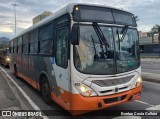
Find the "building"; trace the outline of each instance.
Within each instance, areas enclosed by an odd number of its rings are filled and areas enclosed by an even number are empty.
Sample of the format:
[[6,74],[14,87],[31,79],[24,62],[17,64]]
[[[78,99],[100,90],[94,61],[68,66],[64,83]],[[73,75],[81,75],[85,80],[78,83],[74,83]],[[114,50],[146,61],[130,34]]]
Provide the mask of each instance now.
[[147,35],[148,32],[145,32],[139,31],[139,37],[142,38],[148,37],[148,33]]
[[153,37],[149,36],[148,36],[146,32],[141,32],[140,30],[139,35],[140,40],[139,38],[140,45],[140,49],[141,53],[159,53],[160,51],[159,41],[158,38],[158,34],[154,34],[154,36]]
[[41,14],[33,18],[33,25],[37,23],[47,17],[53,14],[52,12],[46,11]]
[[153,36],[149,36],[148,33],[149,32],[145,32],[139,31],[139,34],[140,44],[144,45],[147,44],[152,44],[159,43],[158,38],[158,34],[154,34]]

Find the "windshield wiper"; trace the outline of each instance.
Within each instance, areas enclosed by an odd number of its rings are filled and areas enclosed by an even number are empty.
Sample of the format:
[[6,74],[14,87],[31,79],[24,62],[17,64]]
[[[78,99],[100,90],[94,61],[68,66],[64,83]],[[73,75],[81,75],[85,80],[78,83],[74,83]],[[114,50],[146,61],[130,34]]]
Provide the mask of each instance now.
[[[101,45],[100,45],[102,50],[101,57],[102,58],[104,58],[104,54],[106,53],[106,56],[108,51],[107,47],[109,47],[108,43],[99,25],[95,22],[93,22],[93,28],[94,28],[97,35],[99,39]],[[105,45],[106,52],[104,52],[103,45]]]
[[91,35],[92,42],[94,47],[95,55],[94,54],[94,59],[99,59],[99,56],[97,55],[96,48],[93,36]]
[[[128,30],[128,26],[127,25],[124,27],[123,28],[119,34],[118,27],[116,31],[118,37],[119,45],[119,52],[120,54],[120,49],[121,45],[120,42],[124,42],[123,41],[126,35]],[[121,38],[120,39],[120,34],[122,34]]]
[[121,34],[122,34],[121,40],[120,38],[119,40],[120,42],[124,42],[123,41],[126,35],[128,30],[128,26],[126,24],[125,27],[124,26],[120,33]]

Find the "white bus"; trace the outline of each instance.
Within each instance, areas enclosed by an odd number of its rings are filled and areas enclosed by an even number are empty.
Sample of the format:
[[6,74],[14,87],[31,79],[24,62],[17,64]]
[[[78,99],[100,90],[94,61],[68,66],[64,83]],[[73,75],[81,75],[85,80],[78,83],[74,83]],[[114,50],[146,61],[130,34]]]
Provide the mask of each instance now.
[[47,18],[36,24],[19,34],[10,41],[11,63],[12,70],[14,71],[15,75],[22,78],[36,89],[41,92],[45,102],[50,103],[52,99],[54,101],[74,115],[90,112],[92,110],[97,110],[124,103],[139,99],[141,95],[142,85],[140,60],[139,47],[139,41],[136,21],[133,14],[123,10],[105,6],[73,3],[75,4],[70,4]]

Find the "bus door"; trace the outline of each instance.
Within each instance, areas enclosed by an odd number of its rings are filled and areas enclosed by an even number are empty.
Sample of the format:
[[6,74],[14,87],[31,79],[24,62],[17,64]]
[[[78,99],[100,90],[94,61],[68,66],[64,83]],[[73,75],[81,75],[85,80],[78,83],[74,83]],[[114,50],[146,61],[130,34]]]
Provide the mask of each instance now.
[[69,36],[69,25],[64,25],[66,26],[59,26],[56,28],[55,35],[56,33],[55,40],[55,56],[53,61],[56,61],[52,63],[58,87],[59,87],[59,92],[60,96],[65,101],[69,102],[69,98],[70,82],[70,76],[69,72],[70,67],[69,62],[69,41],[68,43]]

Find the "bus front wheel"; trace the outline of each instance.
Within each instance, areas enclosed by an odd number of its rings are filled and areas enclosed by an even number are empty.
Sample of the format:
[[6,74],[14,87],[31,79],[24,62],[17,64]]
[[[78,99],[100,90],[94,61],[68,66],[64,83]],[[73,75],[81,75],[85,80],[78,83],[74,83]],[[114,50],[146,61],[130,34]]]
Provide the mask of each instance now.
[[43,76],[41,84],[41,90],[42,96],[44,100],[47,104],[50,104],[51,102],[51,95],[50,86],[48,81],[46,77],[44,76]]

